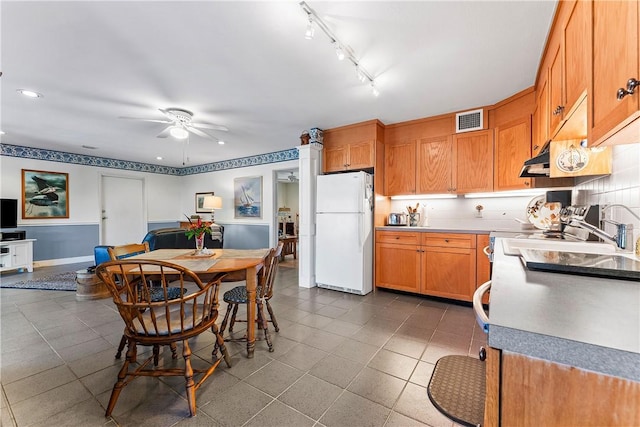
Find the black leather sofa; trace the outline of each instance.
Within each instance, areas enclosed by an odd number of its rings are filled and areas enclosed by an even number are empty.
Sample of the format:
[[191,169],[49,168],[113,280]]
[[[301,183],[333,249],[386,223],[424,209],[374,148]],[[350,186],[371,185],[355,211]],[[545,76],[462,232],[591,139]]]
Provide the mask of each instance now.
[[[164,228],[149,231],[144,238],[142,242],[148,242],[150,250],[161,249],[191,249],[195,248],[195,242],[194,238],[188,239],[183,228]],[[212,235],[205,234],[205,247],[209,249],[223,248],[224,231],[224,227],[216,224],[219,230],[214,229]],[[108,252],[108,248],[113,246],[102,245],[94,247],[95,266],[110,259]]]
[[[148,241],[150,250],[163,249],[186,249],[195,248],[195,238],[188,239],[183,228],[164,228],[149,231],[143,240],[143,243]],[[205,234],[205,239],[204,246],[209,249],[223,248],[224,227],[219,225],[220,233],[214,231],[213,236],[219,238],[219,240],[212,239],[212,235]]]

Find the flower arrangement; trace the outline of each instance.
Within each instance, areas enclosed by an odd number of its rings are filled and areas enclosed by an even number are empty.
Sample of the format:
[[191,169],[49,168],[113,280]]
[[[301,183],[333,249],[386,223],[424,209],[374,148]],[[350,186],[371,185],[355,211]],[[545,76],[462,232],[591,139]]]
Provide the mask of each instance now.
[[197,222],[193,222],[191,218],[187,217],[190,223],[189,227],[185,233],[188,239],[190,239],[195,236],[196,237],[203,237],[205,233],[210,234],[212,231],[209,224],[202,221],[201,217],[197,219]]

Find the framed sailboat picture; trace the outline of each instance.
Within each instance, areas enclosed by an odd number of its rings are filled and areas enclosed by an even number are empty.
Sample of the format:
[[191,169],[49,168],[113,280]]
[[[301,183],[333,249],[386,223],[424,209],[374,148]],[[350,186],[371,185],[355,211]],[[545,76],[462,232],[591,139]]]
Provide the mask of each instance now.
[[250,177],[234,178],[234,218],[262,218],[262,176],[258,176],[256,177]]

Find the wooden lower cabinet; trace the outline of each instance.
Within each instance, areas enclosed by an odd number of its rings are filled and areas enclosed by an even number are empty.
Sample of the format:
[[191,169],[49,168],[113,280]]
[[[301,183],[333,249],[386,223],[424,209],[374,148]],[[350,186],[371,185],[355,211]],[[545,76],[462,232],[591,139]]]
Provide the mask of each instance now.
[[376,231],[375,282],[377,287],[435,296],[471,302],[476,286],[476,236],[472,234]]
[[485,404],[485,426],[602,426],[640,426],[640,383],[534,358],[510,352],[488,349],[487,364],[487,394]]

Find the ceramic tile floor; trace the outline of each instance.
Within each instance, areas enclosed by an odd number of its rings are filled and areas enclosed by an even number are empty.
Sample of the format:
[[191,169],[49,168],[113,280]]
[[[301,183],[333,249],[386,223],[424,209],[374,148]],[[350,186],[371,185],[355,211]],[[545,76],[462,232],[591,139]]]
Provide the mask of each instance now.
[[[245,344],[229,343],[233,367],[222,364],[197,392],[197,417],[189,418],[182,377],[137,379],[123,390],[111,419],[103,416],[121,362],[113,358],[124,327],[110,299],[78,302],[73,292],[0,289],[1,371],[2,401],[0,409],[3,426],[258,426],[452,426],[457,425],[438,412],[429,401],[426,390],[435,362],[445,354],[468,354],[476,357],[486,338],[476,325],[471,308],[414,296],[381,291],[363,297],[329,290],[298,288],[296,263],[289,261],[280,265],[272,304],[280,325],[279,334],[271,328],[275,351],[269,354],[265,341],[258,341],[254,359],[245,358]],[[86,264],[39,268],[33,273],[4,273],[1,281],[13,281],[83,268]],[[210,357],[213,341],[209,333],[192,340],[193,362]],[[163,351],[163,363],[171,362]],[[226,283],[223,292],[236,284]],[[244,325],[240,323],[236,329],[241,333]]]

